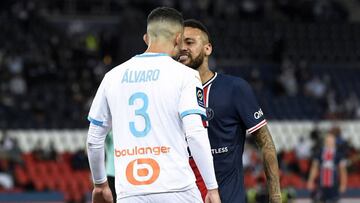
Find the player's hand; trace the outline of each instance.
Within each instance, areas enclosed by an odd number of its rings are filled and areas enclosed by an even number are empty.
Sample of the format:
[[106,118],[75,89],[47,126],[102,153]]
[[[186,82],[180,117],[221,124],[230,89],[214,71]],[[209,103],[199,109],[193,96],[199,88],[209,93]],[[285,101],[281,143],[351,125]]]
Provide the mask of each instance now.
[[205,203],[221,203],[220,197],[219,194],[218,189],[211,189],[213,190],[208,190],[207,194],[205,198]]
[[315,187],[315,185],[313,181],[308,181],[307,184],[307,189],[311,191],[314,191]]
[[92,203],[113,203],[113,199],[111,191],[109,187],[108,182],[106,182],[102,184],[95,184],[92,194]]

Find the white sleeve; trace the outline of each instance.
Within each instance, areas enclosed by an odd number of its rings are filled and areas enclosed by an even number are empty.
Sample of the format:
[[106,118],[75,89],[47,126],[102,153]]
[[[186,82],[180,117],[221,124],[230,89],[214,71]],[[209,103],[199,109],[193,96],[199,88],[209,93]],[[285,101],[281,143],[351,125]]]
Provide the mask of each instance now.
[[110,129],[110,127],[101,127],[101,126],[90,123],[87,139],[87,151],[89,162],[90,168],[92,175],[93,181],[95,184],[99,184],[103,183],[107,181],[107,178],[105,166],[105,157],[104,144],[106,136]]
[[105,92],[106,90],[106,84],[105,86],[106,80],[106,74],[100,85],[92,102],[92,103],[88,117],[88,120],[93,124],[100,126],[104,126],[108,127],[111,126],[111,122],[112,120],[110,111]]
[[186,135],[186,138],[193,158],[198,168],[208,190],[219,188],[217,183],[215,174],[212,154],[207,132],[203,126],[202,121],[199,115],[191,114],[183,117],[183,123]]
[[184,78],[183,84],[182,86],[180,100],[178,108],[179,114],[181,118],[185,117],[186,115],[193,114],[198,114],[205,118],[206,118],[204,99],[203,91],[199,75],[197,71],[188,71],[190,72],[186,72],[186,76]]

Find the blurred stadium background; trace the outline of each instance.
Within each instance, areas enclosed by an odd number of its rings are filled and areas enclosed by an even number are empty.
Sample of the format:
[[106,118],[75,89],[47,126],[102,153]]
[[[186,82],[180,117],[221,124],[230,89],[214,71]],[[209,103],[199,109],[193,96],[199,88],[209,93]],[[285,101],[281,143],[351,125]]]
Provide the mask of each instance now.
[[[208,26],[213,39],[214,50],[210,65],[214,70],[243,77],[250,82],[256,93],[266,115],[278,152],[281,175],[281,183],[284,195],[298,202],[309,202],[309,193],[306,189],[306,182],[313,150],[325,132],[332,131],[337,135],[339,144],[346,150],[349,174],[348,189],[342,202],[359,202],[360,190],[360,164],[359,160],[360,140],[360,1],[354,0],[152,0],[0,0],[0,202],[87,202],[92,188],[86,154],[84,150],[88,123],[86,117],[94,94],[104,74],[114,66],[145,50],[145,45],[142,40],[145,29],[147,13],[158,5],[172,6],[183,12],[184,18],[197,18]],[[245,181],[250,199],[263,192],[262,165],[257,151],[249,137],[244,154]]]

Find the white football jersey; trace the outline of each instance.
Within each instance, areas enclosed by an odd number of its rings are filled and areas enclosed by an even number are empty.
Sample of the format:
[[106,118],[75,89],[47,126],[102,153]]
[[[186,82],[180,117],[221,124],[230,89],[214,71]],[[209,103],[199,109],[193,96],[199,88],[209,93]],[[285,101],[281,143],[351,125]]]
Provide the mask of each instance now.
[[112,127],[114,143],[114,158],[116,183],[116,191],[118,198],[153,193],[177,191],[183,191],[195,187],[195,178],[188,161],[188,153],[184,130],[182,126],[182,118],[187,115],[192,114],[206,115],[204,107],[202,86],[198,72],[179,63],[166,54],[146,53],[134,57],[113,69],[106,74],[97,92],[92,104],[89,115],[89,119],[93,124]]

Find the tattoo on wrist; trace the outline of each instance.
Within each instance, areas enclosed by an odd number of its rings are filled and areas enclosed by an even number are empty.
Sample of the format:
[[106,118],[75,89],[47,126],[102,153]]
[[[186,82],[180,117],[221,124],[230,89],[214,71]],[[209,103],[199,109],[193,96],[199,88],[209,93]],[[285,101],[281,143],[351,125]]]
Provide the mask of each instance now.
[[281,203],[282,202],[281,195],[282,194],[275,194],[271,196],[270,199],[270,203]]

